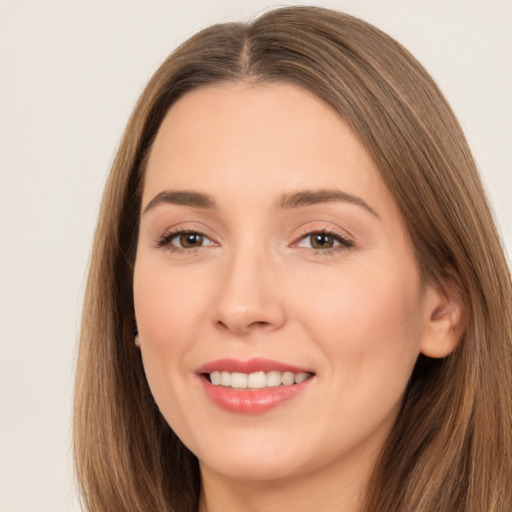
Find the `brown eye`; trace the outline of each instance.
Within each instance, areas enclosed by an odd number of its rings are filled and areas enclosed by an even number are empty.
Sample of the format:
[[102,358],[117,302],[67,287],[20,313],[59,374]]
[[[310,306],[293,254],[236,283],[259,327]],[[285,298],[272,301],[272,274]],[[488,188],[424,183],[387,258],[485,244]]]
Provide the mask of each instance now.
[[325,233],[317,233],[309,235],[310,239],[310,244],[312,248],[317,249],[329,249],[334,247],[336,240],[332,235]]
[[176,231],[163,235],[157,242],[157,247],[163,248],[165,247],[173,251],[181,251],[197,249],[207,246],[212,246],[217,245],[210,238],[200,232],[190,231]]
[[326,231],[317,231],[315,232],[311,232],[303,236],[299,241],[294,244],[296,247],[300,247],[310,249],[322,254],[332,253],[339,250],[348,249],[354,246],[353,242],[344,238],[339,234]]
[[194,248],[202,246],[204,243],[204,236],[198,233],[185,232],[178,235],[180,236],[175,237],[173,245],[177,245],[182,248]]

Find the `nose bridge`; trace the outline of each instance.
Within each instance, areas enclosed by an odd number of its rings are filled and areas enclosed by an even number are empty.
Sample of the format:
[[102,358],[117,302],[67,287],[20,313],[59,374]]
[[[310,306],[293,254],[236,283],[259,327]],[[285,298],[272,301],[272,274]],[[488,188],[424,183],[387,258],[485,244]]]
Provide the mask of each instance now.
[[270,248],[266,245],[246,236],[241,242],[230,248],[224,263],[224,267],[218,278],[218,292],[216,300],[214,321],[217,325],[241,335],[256,329],[277,329],[283,324],[285,318],[284,309],[277,286],[277,264],[271,253]]

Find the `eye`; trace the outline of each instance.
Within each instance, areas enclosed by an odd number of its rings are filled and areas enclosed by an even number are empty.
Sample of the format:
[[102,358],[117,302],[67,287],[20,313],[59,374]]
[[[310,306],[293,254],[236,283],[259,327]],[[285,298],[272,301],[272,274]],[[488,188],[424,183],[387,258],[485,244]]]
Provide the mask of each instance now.
[[181,248],[191,248],[198,247],[202,246],[205,238],[204,236],[198,233],[186,232],[182,233],[174,236],[171,241],[171,244],[177,246]]
[[342,249],[346,249],[354,246],[354,244],[339,234],[325,230],[312,232],[301,237],[295,246],[300,247],[307,248],[319,251],[325,251]]
[[175,231],[162,236],[158,242],[158,247],[162,247],[167,246],[174,250],[179,250],[196,249],[205,246],[213,245],[215,243],[201,233],[192,231]]

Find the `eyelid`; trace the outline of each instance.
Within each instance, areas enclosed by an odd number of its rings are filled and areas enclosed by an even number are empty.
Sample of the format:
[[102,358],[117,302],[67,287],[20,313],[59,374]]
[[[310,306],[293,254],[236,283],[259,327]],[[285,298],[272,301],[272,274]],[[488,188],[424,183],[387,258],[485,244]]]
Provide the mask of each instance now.
[[[289,247],[305,249],[315,253],[332,253],[341,250],[346,250],[351,248],[355,245],[353,237],[349,234],[342,234],[345,230],[335,228],[324,223],[316,226],[309,222],[299,227],[299,233]],[[175,225],[162,232],[157,238],[155,245],[158,248],[165,248],[171,251],[191,253],[190,252],[206,247],[218,246],[220,244],[208,233],[208,229],[197,228],[194,226],[185,226]],[[331,247],[324,248],[312,247],[305,247],[300,244],[307,238],[319,234],[323,234],[332,237],[336,243]],[[207,242],[197,246],[187,247],[181,247],[172,241],[185,234],[196,234],[200,236]]]
[[[171,251],[191,252],[200,248],[219,245],[211,236],[206,234],[204,230],[192,228],[194,227],[182,228],[174,227],[165,231],[156,239],[156,248],[165,248]],[[188,247],[190,248],[181,247],[172,243],[173,240],[185,234],[196,234],[200,236],[204,239],[210,242],[196,247]]]
[[300,227],[301,232],[291,245],[291,247],[300,247],[298,244],[308,237],[317,234],[324,234],[332,237],[339,243],[332,247],[323,249],[308,247],[301,247],[302,248],[318,253],[330,253],[342,250],[347,250],[355,246],[354,237],[348,234],[343,234],[339,231],[346,231],[344,230],[338,230],[330,226],[320,225],[318,227],[308,224]]

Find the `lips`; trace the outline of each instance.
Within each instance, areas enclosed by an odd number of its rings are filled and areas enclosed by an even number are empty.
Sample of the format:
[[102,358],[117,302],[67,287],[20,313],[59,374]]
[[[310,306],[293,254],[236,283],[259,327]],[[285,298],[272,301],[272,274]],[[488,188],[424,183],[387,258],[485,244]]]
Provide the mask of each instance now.
[[221,359],[207,363],[196,370],[196,373],[209,373],[216,371],[238,372],[247,374],[260,371],[267,372],[274,371],[298,373],[313,373],[308,369],[295,366],[289,364],[262,358],[255,358],[243,361],[244,360],[227,359]]
[[308,369],[266,359],[257,358],[245,361],[230,359],[222,359],[210,362],[198,368],[196,372],[207,395],[216,405],[228,411],[247,414],[255,414],[262,413],[298,396],[307,388],[312,380],[314,373]]

